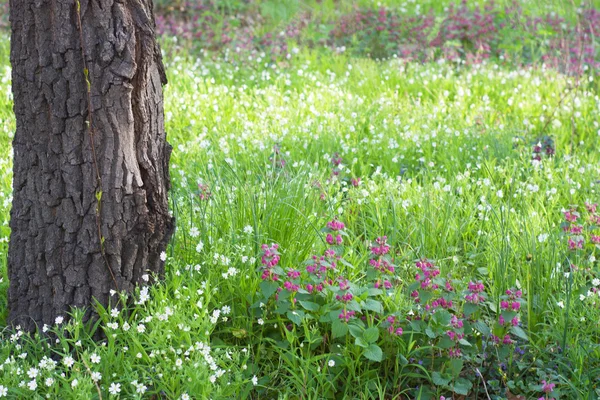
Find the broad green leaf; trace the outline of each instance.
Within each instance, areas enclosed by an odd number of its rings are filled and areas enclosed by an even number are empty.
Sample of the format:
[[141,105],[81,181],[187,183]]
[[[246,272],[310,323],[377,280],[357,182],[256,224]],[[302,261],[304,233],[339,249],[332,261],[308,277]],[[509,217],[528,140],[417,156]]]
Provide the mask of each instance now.
[[432,380],[435,385],[444,387],[444,386],[448,385],[451,380],[451,377],[448,377],[444,374],[443,376],[440,372],[434,371],[432,374]]
[[356,325],[352,323],[353,324],[348,324],[348,326],[350,333],[354,338],[361,337],[362,337],[363,331],[364,329],[360,326]]
[[334,339],[337,338],[344,336],[348,333],[348,326],[346,323],[339,321],[341,320],[337,320],[333,322],[332,327],[332,335]]
[[269,299],[277,290],[279,288],[279,284],[277,282],[271,281],[265,281],[267,280],[260,282],[260,288],[263,295],[265,299]]
[[454,358],[456,359],[451,359],[448,364],[450,372],[455,378],[458,377],[463,368],[464,362],[462,359],[458,359]]
[[521,327],[517,326],[512,326],[510,330],[514,334],[518,337],[526,341],[529,341],[528,335],[526,333]]
[[433,315],[433,319],[439,324],[445,326],[449,325],[451,318],[451,314],[447,311],[443,309],[438,309]]
[[373,343],[377,341],[379,337],[379,329],[376,327],[371,327],[367,329],[366,329],[363,334],[364,339],[369,343]]
[[320,309],[320,305],[316,303],[308,301],[299,301],[300,305],[305,309],[309,311],[317,311]]
[[364,303],[363,309],[373,311],[380,314],[384,313],[383,312],[383,308],[382,303],[378,301],[373,299],[367,299]]
[[462,395],[467,396],[472,387],[472,383],[468,380],[464,378],[458,378],[454,383],[453,387],[453,391],[458,394]]
[[365,349],[364,355],[367,359],[378,362],[382,361],[383,357],[383,353],[381,349],[378,345],[374,344],[370,344],[366,350]]

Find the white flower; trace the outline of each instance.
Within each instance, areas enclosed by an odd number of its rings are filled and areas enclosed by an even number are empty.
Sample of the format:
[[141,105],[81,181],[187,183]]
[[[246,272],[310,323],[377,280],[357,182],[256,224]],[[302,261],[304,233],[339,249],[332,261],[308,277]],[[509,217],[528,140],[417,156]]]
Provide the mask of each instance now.
[[78,384],[78,380],[77,379],[73,379],[72,383],[71,381],[71,385],[74,389]]
[[4,397],[7,396],[8,392],[8,390],[5,386],[1,385],[0,386],[0,397]]
[[93,382],[99,382],[97,381],[101,380],[101,376],[102,376],[100,372],[94,372],[91,374],[91,378]]
[[329,360],[328,365],[330,367],[334,367],[335,365],[335,361],[333,360]]
[[248,234],[252,234],[253,233],[253,229],[252,226],[248,225],[244,227],[244,233]]
[[231,312],[231,308],[230,307],[226,305],[221,308],[222,313],[226,315],[227,315]]
[[255,387],[258,383],[258,379],[256,375],[254,375],[252,379],[252,382]]
[[543,243],[546,242],[549,236],[548,234],[540,234],[538,237],[538,241],[539,243]]
[[150,298],[150,297],[148,293],[149,290],[147,286],[144,287],[140,289],[140,297],[138,302],[136,303],[138,304],[142,304],[149,300]]
[[38,376],[39,370],[33,367],[28,370],[27,375],[30,376],[28,377],[33,379],[36,378]]
[[111,383],[110,387],[109,388],[109,393],[112,395],[116,395],[121,392],[121,387],[120,383]]
[[124,322],[122,328],[124,331],[128,331],[130,328],[130,324],[129,326],[128,322]]
[[257,321],[257,322],[259,325],[263,325],[264,324],[264,320],[261,318],[260,317]]
[[193,226],[190,230],[190,236],[196,238],[194,237],[198,237],[200,233],[198,228],[194,227]]
[[148,274],[144,274],[143,273],[142,278],[145,282],[148,282],[149,280],[149,276]]
[[117,308],[113,308],[111,311],[111,317],[115,318],[118,317],[119,313],[119,310]]
[[47,387],[51,387],[54,383],[54,378],[50,377],[48,377],[47,379],[46,377],[45,384]]
[[163,262],[166,261],[167,256],[165,251],[162,251],[160,255],[161,262],[162,260]]
[[143,394],[147,389],[148,388],[144,385],[140,383],[138,385],[137,381],[135,385],[136,387],[136,393]]
[[558,307],[563,308],[565,307],[564,302],[562,301],[560,301],[556,303]]
[[118,324],[117,322],[113,322],[111,323],[107,323],[107,327],[108,327],[114,330],[118,329]]
[[64,317],[62,316],[57,316],[55,319],[55,324],[58,325],[59,325],[64,321]]
[[102,358],[95,353],[93,353],[90,357],[91,362],[95,364],[99,364]]
[[73,366],[75,361],[74,360],[71,356],[65,356],[67,357],[63,358],[63,364],[68,368],[72,367]]
[[137,327],[138,334],[139,333],[144,333],[145,331],[145,325],[143,324],[139,324]]
[[201,241],[200,240],[196,247],[196,252],[200,253],[201,252],[202,252],[204,245],[205,244]]
[[596,286],[600,286],[600,279],[596,278],[595,277],[592,281],[592,285]]
[[36,380],[34,379],[27,383],[28,388],[32,391],[36,390],[37,386],[38,386]]
[[190,398],[190,397],[187,393],[183,393],[180,398],[182,400],[189,400]]

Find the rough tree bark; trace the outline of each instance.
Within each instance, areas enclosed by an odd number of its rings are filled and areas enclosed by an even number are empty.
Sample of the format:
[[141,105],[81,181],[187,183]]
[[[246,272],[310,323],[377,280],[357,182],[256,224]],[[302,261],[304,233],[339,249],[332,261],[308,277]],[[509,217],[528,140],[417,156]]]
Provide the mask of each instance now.
[[155,38],[152,0],[59,0],[10,0],[12,84],[17,127],[13,142],[14,158],[13,202],[11,214],[11,233],[8,258],[9,286],[9,321],[27,330],[54,323],[55,317],[66,314],[72,307],[88,307],[94,298],[107,305],[111,289],[131,291],[146,272],[162,274],[164,266],[161,256],[172,233],[174,222],[169,213],[167,194],[170,184],[168,168],[171,148],[167,142],[164,126],[162,85],[167,84],[159,47]]

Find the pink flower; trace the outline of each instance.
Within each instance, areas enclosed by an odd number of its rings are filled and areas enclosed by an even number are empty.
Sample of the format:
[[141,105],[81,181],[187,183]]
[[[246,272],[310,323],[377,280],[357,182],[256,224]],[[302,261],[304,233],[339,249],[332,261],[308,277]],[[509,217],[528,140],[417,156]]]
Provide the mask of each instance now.
[[296,279],[300,277],[300,271],[296,270],[289,270],[287,274],[288,277],[292,279]]
[[388,237],[384,236],[376,239],[376,243],[379,245],[371,247],[371,253],[375,255],[380,256],[384,255],[388,253],[390,249],[390,246],[386,244],[387,238]]
[[549,393],[553,391],[556,384],[547,382],[544,380],[542,380],[542,391],[546,393]]
[[330,233],[328,233],[326,238],[326,242],[331,245],[333,245],[335,243],[333,235]]
[[345,227],[344,223],[341,222],[336,220],[333,220],[327,223],[327,227],[332,230],[335,231],[343,230]]
[[572,210],[570,211],[566,211],[565,214],[564,212],[566,221],[571,222],[575,222],[578,218],[578,214]]
[[284,288],[289,291],[292,292],[297,292],[299,289],[299,285],[293,284],[292,282],[288,281],[287,280],[284,284]]
[[346,322],[347,322],[356,315],[354,311],[350,311],[344,310],[339,315],[339,319],[343,320]]

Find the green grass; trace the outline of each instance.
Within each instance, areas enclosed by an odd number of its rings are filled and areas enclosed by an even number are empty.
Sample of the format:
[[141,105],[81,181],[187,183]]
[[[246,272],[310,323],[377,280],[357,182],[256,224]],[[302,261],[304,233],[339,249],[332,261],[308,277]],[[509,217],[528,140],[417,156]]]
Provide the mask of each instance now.
[[[470,67],[440,64],[418,65],[368,60],[301,49],[284,67],[254,60],[242,66],[219,59],[198,58],[171,51],[171,42],[164,42],[168,54],[179,54],[167,60],[169,82],[165,94],[167,132],[174,149],[171,162],[173,214],[177,217],[177,230],[169,251],[165,281],[150,290],[150,300],[114,317],[102,309],[99,328],[107,331],[106,341],[94,344],[78,318],[56,326],[57,344],[38,336],[27,338],[5,329],[6,340],[0,341],[0,389],[6,387],[10,398],[100,398],[109,398],[109,384],[121,384],[121,398],[139,398],[153,394],[175,399],[187,394],[195,398],[379,398],[406,395],[418,397],[407,385],[418,378],[424,384],[434,371],[398,366],[383,373],[376,363],[367,362],[351,341],[340,347],[310,346],[323,333],[315,321],[305,321],[290,332],[282,328],[285,318],[251,307],[260,300],[260,244],[278,243],[283,266],[302,268],[304,261],[325,248],[322,227],[335,216],[346,224],[350,250],[343,272],[351,282],[365,280],[369,241],[386,234],[394,252],[398,283],[385,303],[386,310],[404,315],[417,308],[406,291],[415,274],[414,261],[425,257],[436,261],[444,276],[484,281],[489,295],[496,299],[508,288],[521,287],[526,304],[521,317],[529,338],[527,348],[535,361],[522,373],[488,385],[515,386],[511,391],[543,395],[530,385],[548,377],[553,364],[559,365],[552,377],[561,398],[598,398],[600,296],[581,296],[592,275],[598,276],[598,249],[570,253],[561,229],[564,209],[598,201],[600,172],[598,76],[587,75],[554,112],[559,100],[577,79],[539,68],[520,70],[492,64]],[[8,39],[0,39],[0,221],[0,309],[4,320],[7,288],[6,261],[11,185],[11,139],[15,126],[9,89]],[[546,134],[556,142],[556,155],[532,164],[531,144]],[[407,359],[422,356],[407,333],[393,348]],[[343,160],[340,179],[332,179],[330,159],[337,152]],[[563,274],[566,258],[592,274]],[[265,3],[263,12],[284,19],[275,2]],[[209,201],[198,198],[198,184],[206,185],[211,193]],[[144,395],[137,393],[133,380],[147,387]],[[92,372],[102,373],[97,387],[92,380]],[[75,359],[71,367],[63,363],[68,353]],[[39,370],[35,379],[26,375],[34,366]],[[333,2],[324,1],[319,7],[335,9]],[[348,181],[360,177],[362,183],[355,188]],[[27,385],[34,379],[38,385],[34,392]],[[285,167],[278,167],[277,157],[285,158]],[[59,364],[42,361],[43,357],[53,357]],[[438,386],[437,398],[448,391]],[[279,146],[282,155],[274,155],[274,146]]]

